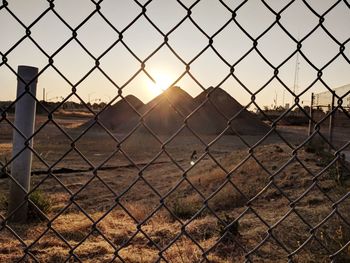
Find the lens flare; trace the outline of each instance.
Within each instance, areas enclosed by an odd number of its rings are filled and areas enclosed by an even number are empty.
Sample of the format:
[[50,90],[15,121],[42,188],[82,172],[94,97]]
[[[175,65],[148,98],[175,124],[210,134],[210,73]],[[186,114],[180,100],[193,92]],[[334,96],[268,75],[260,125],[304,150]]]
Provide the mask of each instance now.
[[155,75],[154,78],[155,82],[149,81],[148,88],[150,92],[156,96],[160,94],[168,88],[173,82],[172,78],[167,74],[157,74],[159,75]]

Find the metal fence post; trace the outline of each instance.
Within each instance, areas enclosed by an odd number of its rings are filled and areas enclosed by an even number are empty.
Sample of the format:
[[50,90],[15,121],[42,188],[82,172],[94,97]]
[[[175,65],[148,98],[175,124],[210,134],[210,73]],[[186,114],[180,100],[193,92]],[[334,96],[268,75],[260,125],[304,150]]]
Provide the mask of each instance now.
[[[33,134],[34,130],[36,103],[34,99],[26,90],[26,86],[33,96],[36,96],[37,79],[38,68],[27,66],[18,66],[17,94],[17,98],[22,97],[17,101],[15,109],[15,119],[14,123],[16,127],[25,137],[25,138],[18,132],[14,129],[13,136],[13,157],[19,154],[13,161],[11,165],[11,175],[17,182],[12,181],[10,186],[9,205],[9,214],[13,213],[10,218],[10,221],[15,222],[21,222],[26,221],[27,218],[28,202],[23,202],[26,200],[26,196],[30,189],[30,180],[32,160],[32,153],[27,147],[25,150],[27,138]],[[33,146],[33,139],[27,142],[29,146]]]
[[312,132],[313,128],[313,113],[314,97],[314,93],[311,93],[311,102],[309,112],[310,116],[309,123],[308,132],[308,136],[310,136]]
[[330,106],[331,113],[329,121],[329,141],[330,145],[329,146],[329,150],[333,149],[332,148],[333,136],[334,117],[335,113],[333,112],[334,108],[335,94],[335,92],[332,92],[332,96],[331,107]]

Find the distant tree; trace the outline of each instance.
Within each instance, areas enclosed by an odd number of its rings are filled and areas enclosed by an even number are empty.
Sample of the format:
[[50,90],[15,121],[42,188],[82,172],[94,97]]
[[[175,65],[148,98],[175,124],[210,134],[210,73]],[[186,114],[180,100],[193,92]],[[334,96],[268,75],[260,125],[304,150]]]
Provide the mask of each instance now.
[[275,109],[276,111],[281,112],[285,111],[285,108],[282,106],[277,106]]
[[307,112],[311,111],[310,110],[310,106],[304,106],[303,109]]

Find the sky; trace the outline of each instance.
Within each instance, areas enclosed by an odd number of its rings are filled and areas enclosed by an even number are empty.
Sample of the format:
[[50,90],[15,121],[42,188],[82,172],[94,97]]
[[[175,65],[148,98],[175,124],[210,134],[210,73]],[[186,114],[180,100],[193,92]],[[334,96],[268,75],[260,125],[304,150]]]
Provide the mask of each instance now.
[[[219,85],[243,105],[250,103],[251,96],[240,83],[231,76],[224,80],[230,73],[230,66],[236,63],[253,45],[253,41],[233,22],[231,12],[218,0],[201,0],[192,9],[191,17],[207,35],[213,37],[213,46],[229,65],[225,64],[210,47],[190,64],[190,72],[196,82],[187,73],[176,84],[193,96],[198,95],[205,88]],[[117,95],[118,89],[97,69],[79,84],[79,80],[96,65],[94,60],[74,39],[56,55],[57,50],[72,36],[72,32],[52,11],[48,11],[40,20],[31,27],[31,37],[49,56],[53,56],[54,66],[74,85],[78,83],[77,94],[87,102],[102,101],[108,102]],[[146,103],[156,96],[165,85],[170,85],[186,71],[186,65],[165,45],[145,62],[145,69],[159,85],[155,86],[147,75],[141,72],[132,81],[128,81],[141,67],[140,63],[120,41],[107,53],[100,58],[100,67],[116,85],[123,88],[123,95],[133,94]],[[25,28],[11,16],[7,8],[20,19],[24,25],[29,26],[49,7],[49,2],[44,0],[8,0],[8,8],[0,7],[0,53],[6,55],[8,66],[0,63],[0,100],[14,100],[16,93],[16,76],[9,70],[8,65],[16,71],[17,65],[28,65],[38,67],[41,71],[48,63],[48,58],[28,37],[13,49],[12,48],[25,34]],[[101,4],[101,12],[118,31],[123,31],[123,42],[142,62],[164,41],[164,37],[147,20],[144,16],[140,16],[133,25],[127,27],[143,10],[134,0],[104,0]],[[339,53],[339,45],[320,27],[307,38],[303,38],[320,22],[318,16],[311,11],[302,0],[296,0],[287,9],[282,12],[280,22],[295,39],[303,39],[301,50],[317,68],[321,68]],[[77,38],[95,58],[100,57],[119,37],[118,33],[107,24],[97,12],[82,26],[77,29]],[[277,17],[259,0],[237,1],[222,1],[233,10],[243,2],[247,2],[237,12],[235,18],[242,28],[249,33],[252,38],[256,38],[274,22]],[[179,27],[170,33],[168,42],[185,63],[191,62],[208,44],[208,38],[187,18]],[[340,44],[346,42],[350,36],[350,9],[344,1],[316,0],[308,0],[307,2],[320,16],[334,4],[339,2],[337,6],[327,13],[323,25]],[[235,66],[234,74],[244,86],[253,93],[263,87],[273,75],[274,71],[254,50]],[[258,40],[257,48],[272,65],[276,67],[296,50],[296,43],[276,24],[272,29]],[[317,71],[300,55],[295,55],[280,68],[278,76],[290,89],[300,93],[317,78]],[[187,11],[175,0],[153,0],[147,6],[146,15],[165,35],[186,16]],[[92,0],[56,0],[54,10],[74,29],[96,9]],[[60,100],[71,93],[71,86],[52,67],[48,67],[39,78],[37,98],[42,99],[45,88],[47,100]],[[259,107],[292,103],[292,95],[275,79],[255,96]],[[334,88],[350,83],[350,64],[340,55],[336,60],[324,69],[322,79],[329,87]],[[310,92],[322,92],[327,89],[319,80],[300,98],[305,106],[310,102]],[[265,2],[277,13],[291,1],[281,0],[270,0]],[[344,54],[350,60],[350,43],[345,44]],[[182,0],[185,6],[190,6],[196,1]],[[227,26],[217,34],[214,34],[228,22]],[[78,101],[75,96],[70,100]],[[146,4],[144,0],[140,4]]]

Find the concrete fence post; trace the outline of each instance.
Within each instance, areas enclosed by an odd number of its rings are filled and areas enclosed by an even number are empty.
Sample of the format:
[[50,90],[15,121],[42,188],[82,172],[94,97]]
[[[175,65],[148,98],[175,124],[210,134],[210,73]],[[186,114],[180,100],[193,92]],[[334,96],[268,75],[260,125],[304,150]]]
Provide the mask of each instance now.
[[[23,222],[27,220],[28,206],[28,202],[25,202],[26,196],[30,189],[30,182],[32,159],[32,153],[26,146],[26,139],[33,135],[34,130],[36,107],[36,102],[32,96],[25,90],[27,86],[32,95],[36,97],[37,80],[38,68],[27,66],[18,66],[17,94],[17,98],[23,95],[16,103],[15,108],[15,119],[14,124],[16,127],[26,138],[14,129],[13,136],[13,148],[12,155],[13,157],[19,154],[13,161],[11,165],[11,175],[17,182],[11,181],[9,200],[9,214],[12,214],[10,218],[10,222]],[[30,140],[28,145],[33,147],[33,140]]]

